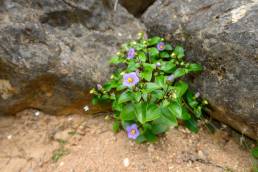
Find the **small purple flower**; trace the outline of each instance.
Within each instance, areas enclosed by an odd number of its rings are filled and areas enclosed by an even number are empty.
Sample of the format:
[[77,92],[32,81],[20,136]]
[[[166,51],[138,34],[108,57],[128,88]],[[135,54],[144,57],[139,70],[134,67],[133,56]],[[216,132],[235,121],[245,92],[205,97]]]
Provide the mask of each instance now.
[[97,84],[97,89],[100,90],[102,89],[102,85],[101,84]]
[[132,73],[124,74],[123,77],[123,85],[128,87],[133,86],[134,86],[139,82],[139,78],[136,73],[137,72],[130,72]]
[[128,138],[133,139],[135,140],[139,135],[140,133],[138,129],[136,124],[131,124],[133,125],[127,126],[126,130],[127,132]]
[[165,43],[163,42],[161,42],[157,44],[157,48],[159,51],[163,51],[165,48]]
[[130,48],[128,52],[127,57],[129,59],[131,59],[135,57],[135,49],[134,48]]
[[175,76],[172,74],[173,75],[168,76],[167,80],[170,82],[173,82],[175,80]]
[[157,67],[160,67],[161,65],[160,61],[159,63],[158,61],[156,64]]
[[144,35],[144,39],[148,39],[148,36],[145,32]]

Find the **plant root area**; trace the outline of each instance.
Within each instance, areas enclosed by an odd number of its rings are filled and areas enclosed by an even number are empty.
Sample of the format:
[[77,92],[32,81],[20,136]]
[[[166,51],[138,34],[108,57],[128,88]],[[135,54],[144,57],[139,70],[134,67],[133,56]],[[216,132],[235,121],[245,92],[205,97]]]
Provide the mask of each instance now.
[[112,130],[112,120],[108,114],[79,114],[73,114],[66,116],[57,116],[49,115],[39,111],[33,110],[25,110],[13,116],[0,116],[0,171],[3,172],[158,172],[248,172],[251,170],[253,163],[249,152],[243,148],[231,134],[226,129],[219,129],[212,135],[207,128],[203,126],[197,134],[193,134],[182,127],[172,129],[158,139],[156,143],[137,144],[133,141],[128,139],[126,134],[123,130],[116,134]]

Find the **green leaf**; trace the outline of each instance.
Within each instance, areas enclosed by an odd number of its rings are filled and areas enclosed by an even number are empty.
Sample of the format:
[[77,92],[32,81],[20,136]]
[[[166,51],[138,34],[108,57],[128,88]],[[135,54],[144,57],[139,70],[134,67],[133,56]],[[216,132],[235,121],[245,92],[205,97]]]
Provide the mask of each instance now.
[[152,70],[144,70],[144,71],[140,73],[140,77],[148,81],[150,81],[152,78]]
[[138,52],[138,57],[141,62],[145,62],[147,58],[144,52]]
[[178,118],[181,119],[186,120],[190,119],[191,116],[189,114],[185,108],[182,108],[182,105],[179,103],[175,101],[174,101],[172,102],[168,105],[168,107],[169,111]]
[[197,133],[199,129],[198,128],[197,121],[195,119],[191,118],[191,119],[184,121],[185,126],[191,131],[194,133]]
[[144,80],[150,81],[152,78],[153,68],[154,70],[156,66],[154,65],[156,64],[150,64],[144,63],[146,64],[143,64],[144,69],[143,72],[140,73],[141,78],[146,79]]
[[156,65],[155,64],[145,63],[143,65],[144,69],[148,70],[152,70],[156,68]]
[[115,120],[113,124],[113,128],[112,126],[113,132],[117,133],[118,132],[120,128],[119,121],[117,120]]
[[158,134],[162,133],[166,131],[171,127],[174,127],[178,125],[177,121],[176,116],[175,116],[171,113],[167,107],[162,107],[161,110],[161,114],[160,118],[157,119],[153,121],[152,130],[152,131],[154,134]]
[[154,90],[153,92],[152,90],[151,96],[157,99],[158,100],[162,99],[164,95],[164,91],[160,90]]
[[165,50],[169,51],[173,50],[172,46],[170,44],[166,44],[165,46]]
[[98,96],[94,95],[94,97],[92,99],[92,104],[95,105],[98,103]]
[[182,81],[180,81],[176,83],[174,88],[175,88],[176,93],[177,97],[182,97],[186,92],[188,88],[188,84]]
[[160,111],[157,105],[153,104],[149,104],[144,102],[145,103],[142,103],[135,105],[135,114],[139,122],[143,124],[149,121],[152,121],[160,117]]
[[173,60],[170,61],[166,62],[165,62],[161,64],[161,66],[160,70],[165,71],[163,72],[169,73],[173,72],[176,68],[176,63],[175,65]]
[[185,54],[184,55],[184,51],[183,47],[179,46],[176,46],[173,52],[174,53],[175,53],[178,58],[183,58]]
[[127,104],[127,105],[123,107],[123,109],[121,113],[121,118],[123,121],[127,121],[134,120],[135,118],[135,112],[134,114],[135,106],[132,104]]
[[194,96],[193,92],[189,91],[187,91],[186,96],[187,103],[188,103],[190,107],[194,108],[198,106],[199,103],[197,102]]
[[199,64],[194,63],[190,64],[187,68],[190,72],[198,72],[203,70],[202,66]]
[[150,142],[155,142],[157,140],[157,136],[150,131],[152,130],[146,130],[144,133],[144,135],[147,141]]
[[161,38],[159,37],[152,37],[154,38],[150,38],[148,41],[148,45],[150,46],[158,44],[161,40]]
[[182,118],[180,119],[187,120],[191,119],[191,115],[188,113],[187,109],[183,107],[182,110]]
[[164,89],[167,85],[166,84],[166,77],[163,75],[158,75],[160,76],[156,76],[155,79],[155,83],[157,84]]
[[160,51],[160,57],[163,58],[170,58],[169,52],[168,54],[166,51],[162,51],[161,53]]
[[251,153],[254,158],[258,158],[258,147],[257,146],[251,150]]
[[146,141],[146,137],[142,134],[140,134],[136,139],[136,143],[142,143]]
[[[151,128],[152,133],[156,135],[159,134],[166,132],[169,128],[168,126],[161,123],[157,122],[159,124],[153,124],[152,129]],[[161,118],[157,119],[157,120],[161,120],[159,119]]]
[[121,84],[115,89],[118,91],[120,91],[126,88],[127,88],[127,87]]
[[154,104],[148,104],[147,107],[147,112],[145,122],[152,121],[158,118],[159,118],[161,113],[159,108],[158,105]]
[[135,110],[135,114],[138,121],[143,124],[145,123],[146,115],[146,109],[147,103],[143,103],[135,105],[135,109],[133,110]]
[[199,106],[198,107],[194,109],[194,115],[198,118],[200,118],[202,115],[202,108],[203,107]]
[[118,102],[117,101],[113,101],[112,106],[112,108],[113,110],[121,112],[123,109],[123,105],[122,104],[118,104]]
[[178,102],[172,101],[174,102],[171,102],[168,106],[169,111],[178,118],[181,119],[182,119],[182,110],[181,106]]
[[149,48],[148,50],[150,57],[157,57],[159,54],[159,52],[157,48],[151,47],[153,48]]
[[147,92],[151,92],[160,88],[162,87],[156,83],[148,82],[150,83],[146,83],[146,90]]
[[142,93],[142,97],[144,101],[147,101],[148,97],[148,95],[147,91],[143,90]]
[[113,56],[110,60],[109,62],[112,64],[118,64],[123,62],[123,60],[118,56]]
[[136,102],[139,102],[141,100],[141,96],[142,96],[140,92],[135,92],[134,91],[133,96]]
[[132,46],[138,51],[142,50],[145,46],[143,44],[139,43],[136,44]]
[[180,68],[176,69],[176,70],[173,75],[174,75],[175,78],[178,78],[183,76],[187,74],[188,72],[188,70],[183,68]]
[[140,67],[140,64],[138,63],[133,62],[135,61],[130,61],[128,64],[127,70],[129,71],[127,72],[132,72],[136,70],[136,69]]
[[121,84],[115,80],[110,80],[112,81],[107,82],[103,85],[103,89],[107,91],[109,91],[113,88],[115,88],[119,86]]
[[131,92],[126,91],[124,92],[119,96],[118,100],[118,104],[124,103],[129,101],[132,100],[132,96]]

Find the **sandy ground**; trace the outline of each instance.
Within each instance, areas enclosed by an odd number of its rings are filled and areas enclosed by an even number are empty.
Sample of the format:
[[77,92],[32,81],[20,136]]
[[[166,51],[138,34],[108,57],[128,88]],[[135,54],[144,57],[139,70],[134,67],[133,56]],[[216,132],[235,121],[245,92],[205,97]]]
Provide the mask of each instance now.
[[137,144],[127,139],[126,133],[122,132],[115,134],[112,131],[112,120],[108,119],[106,115],[86,115],[52,116],[33,110],[27,110],[17,114],[15,117],[0,117],[0,172],[157,172],[155,171],[164,172],[249,172],[252,166],[252,160],[249,153],[242,148],[226,131],[220,130],[213,135],[205,128],[201,128],[198,134],[191,134],[183,128],[172,129],[155,144]]

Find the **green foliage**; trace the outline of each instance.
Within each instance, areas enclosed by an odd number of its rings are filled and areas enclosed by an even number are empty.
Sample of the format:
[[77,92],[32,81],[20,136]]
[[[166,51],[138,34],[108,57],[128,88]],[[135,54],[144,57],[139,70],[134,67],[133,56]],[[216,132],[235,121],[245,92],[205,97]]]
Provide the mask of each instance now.
[[[201,65],[194,63],[188,63],[184,62],[185,52],[182,46],[174,46],[165,42],[163,38],[155,37],[148,39],[144,39],[141,33],[138,40],[123,44],[121,50],[110,60],[111,64],[119,66],[112,76],[110,80],[102,86],[91,90],[91,93],[95,95],[92,100],[93,104],[104,102],[111,102],[114,113],[115,120],[112,131],[117,132],[123,128],[128,132],[128,137],[138,133],[136,140],[139,144],[146,141],[152,142],[156,141],[158,135],[163,133],[172,127],[175,127],[179,124],[184,124],[187,128],[193,132],[198,132],[197,120],[202,116],[203,107],[204,103],[190,90],[187,83],[183,81],[185,75],[195,72],[199,72],[203,69]],[[134,128],[129,131],[128,126],[136,124],[138,128]]]
[[251,153],[254,158],[258,158],[258,146],[257,146],[251,150]]
[[59,144],[59,148],[53,151],[52,157],[51,158],[53,162],[56,162],[64,156],[69,154],[69,150],[65,148],[65,144],[68,142],[64,140],[59,139],[61,140],[58,140]]

